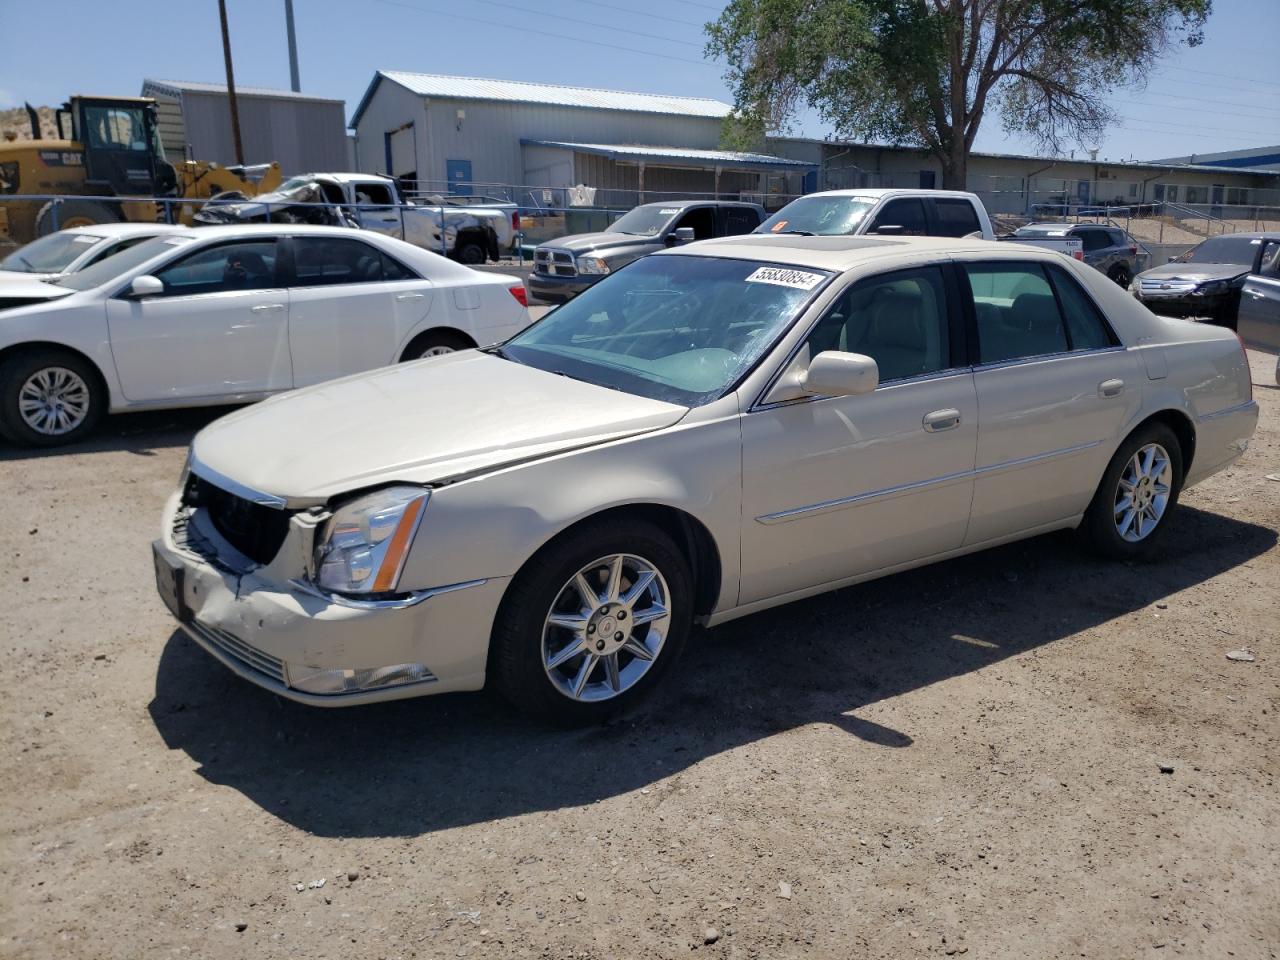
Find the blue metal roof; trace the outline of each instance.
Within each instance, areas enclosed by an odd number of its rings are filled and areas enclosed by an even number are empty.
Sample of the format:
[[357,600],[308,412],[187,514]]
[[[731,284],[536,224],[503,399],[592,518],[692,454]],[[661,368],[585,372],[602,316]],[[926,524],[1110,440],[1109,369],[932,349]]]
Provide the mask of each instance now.
[[818,164],[762,154],[732,151],[663,146],[577,143],[523,138],[521,144],[565,149],[580,153],[604,156],[616,161],[631,162],[645,161],[661,164],[707,167],[719,167],[762,170],[779,170],[800,173],[818,169]]

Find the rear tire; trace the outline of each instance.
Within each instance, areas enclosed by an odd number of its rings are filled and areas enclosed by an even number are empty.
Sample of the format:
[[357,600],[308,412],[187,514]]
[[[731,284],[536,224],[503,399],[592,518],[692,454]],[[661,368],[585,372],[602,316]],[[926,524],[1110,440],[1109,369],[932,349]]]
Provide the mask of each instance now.
[[443,355],[472,348],[477,345],[463,335],[452,331],[444,330],[433,330],[421,334],[412,341],[402,355],[401,362],[405,362]]
[[454,253],[454,257],[457,261],[467,265],[478,265],[486,262],[486,252],[484,246],[477,242],[471,241],[466,241],[459,244]]
[[54,202],[50,201],[41,208],[36,218],[36,233],[39,238],[61,229],[121,222],[118,213],[107,205],[92,201],[74,200],[58,203],[56,227],[54,221]]
[[1132,281],[1132,273],[1126,265],[1122,264],[1117,264],[1110,269],[1107,276],[1116,283],[1123,289],[1127,289],[1130,285]]
[[33,447],[48,447],[74,443],[90,434],[105,412],[107,397],[97,371],[88,361],[68,352],[52,349],[34,349],[14,355],[0,364],[0,430],[17,444]]
[[1164,423],[1152,422],[1137,429],[1122,443],[1109,463],[1079,530],[1087,546],[1095,553],[1118,560],[1142,559],[1153,554],[1165,534],[1180,493],[1183,481],[1183,458],[1180,442],[1172,430]]
[[692,616],[692,576],[687,559],[663,529],[640,519],[603,519],[556,539],[527,563],[511,584],[495,618],[490,647],[489,676],[497,690],[519,709],[552,723],[568,725],[598,724],[634,706],[651,692],[676,663],[686,644]]

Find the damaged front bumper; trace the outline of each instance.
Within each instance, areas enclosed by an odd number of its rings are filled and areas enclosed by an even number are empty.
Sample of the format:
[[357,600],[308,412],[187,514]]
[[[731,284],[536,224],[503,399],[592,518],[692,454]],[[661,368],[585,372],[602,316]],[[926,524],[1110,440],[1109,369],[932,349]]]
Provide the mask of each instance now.
[[201,647],[241,677],[282,696],[313,705],[344,706],[483,687],[490,629],[508,578],[479,580],[416,591],[398,599],[369,601],[323,594],[305,579],[303,556],[310,550],[314,526],[304,514],[292,517],[286,541],[271,564],[250,564],[218,535],[199,508],[189,508],[176,493],[166,505],[162,536],[152,544],[158,592],[185,632]]

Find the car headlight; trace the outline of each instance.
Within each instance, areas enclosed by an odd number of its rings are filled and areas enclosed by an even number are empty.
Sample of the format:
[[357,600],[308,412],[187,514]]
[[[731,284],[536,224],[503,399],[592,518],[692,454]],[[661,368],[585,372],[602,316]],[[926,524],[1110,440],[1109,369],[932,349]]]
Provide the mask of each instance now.
[[1195,296],[1216,296],[1227,292],[1230,286],[1229,282],[1224,280],[1216,280],[1207,282],[1196,287],[1192,294]]
[[380,594],[394,592],[403,566],[430,495],[429,490],[414,486],[393,486],[356,499],[338,507],[325,525],[321,539],[316,549],[316,584],[323,589],[346,594]]
[[578,273],[586,275],[601,275],[610,273],[610,268],[603,258],[595,257],[577,257],[576,262]]

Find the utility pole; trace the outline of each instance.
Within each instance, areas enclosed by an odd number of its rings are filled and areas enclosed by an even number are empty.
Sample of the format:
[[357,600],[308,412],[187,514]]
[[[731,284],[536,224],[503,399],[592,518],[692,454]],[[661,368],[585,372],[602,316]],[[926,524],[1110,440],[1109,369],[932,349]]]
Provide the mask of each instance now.
[[225,0],[218,0],[227,83],[230,112],[234,146],[237,163],[241,166],[245,165],[242,143],[234,78]]
[[292,92],[301,92],[300,84],[298,58],[293,7],[293,0],[284,0],[286,20],[291,86]]

